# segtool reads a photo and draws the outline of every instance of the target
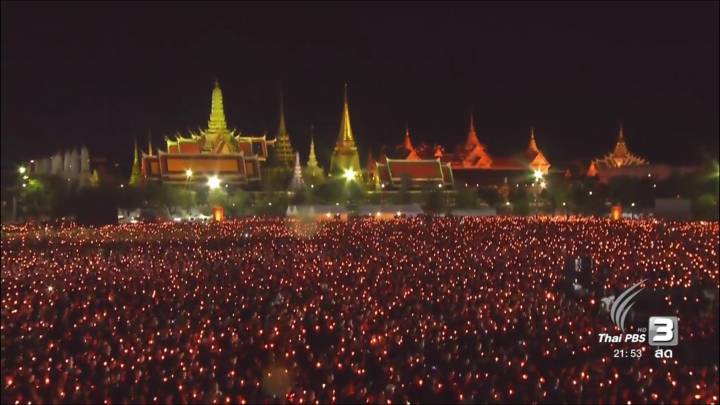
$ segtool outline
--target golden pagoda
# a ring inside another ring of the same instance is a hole
[[[357,173],[361,173],[358,150],[353,135],[351,127],[348,102],[347,93],[347,84],[345,84],[343,109],[339,132],[335,147],[331,156],[330,169],[331,175],[343,174],[345,170],[352,169]]]
[[[533,171],[538,170],[544,174],[547,174],[551,165],[544,155],[537,146],[535,138],[534,128],[531,127],[531,131],[530,140],[528,147],[526,151],[526,156],[529,162],[529,166]]]
[[[295,153],[292,147],[288,131],[286,127],[284,112],[284,107],[283,96],[281,92],[280,99],[280,115],[277,133],[275,138],[276,140],[275,147],[272,153],[274,153],[276,158],[276,164],[288,168],[293,167],[293,164]]]
[[[647,165],[650,163],[643,158],[635,155],[629,151],[625,142],[622,123],[620,126],[618,140],[613,151],[610,153],[599,159],[595,159],[594,162],[597,168],[616,168],[630,166],[638,166]]]
[[[309,155],[305,170],[305,174],[309,177],[313,179],[322,179],[323,175],[324,175],[322,167],[318,163],[316,156],[314,144],[314,138],[311,134],[311,139]]]
[[[137,139],[135,139],[134,144],[133,163],[129,180],[128,185],[134,186],[140,184],[142,181],[141,163],[140,161],[138,148]]]

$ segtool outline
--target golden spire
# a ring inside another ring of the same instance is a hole
[[[313,132],[313,126],[311,126],[311,141],[310,146],[309,157],[306,166],[306,172],[312,177],[321,177],[323,174],[323,169],[319,165],[316,156],[314,142],[314,138],[312,134]]]
[[[287,134],[288,133],[286,127],[285,119],[284,114],[284,99],[282,91],[280,94],[280,115],[278,129],[277,133],[277,137],[280,137]]]
[[[227,130],[227,126],[224,112],[222,91],[218,81],[216,79],[212,93],[211,106],[211,110],[208,124],[208,128],[211,132],[215,131],[218,132]]]
[[[345,83],[344,88],[344,101],[340,127],[337,141],[337,145],[343,145],[347,143],[350,146],[354,146],[354,139],[351,127],[349,111],[348,99],[347,94],[347,83]]]
[[[136,185],[140,183],[142,174],[141,172],[139,154],[137,139],[135,137],[134,144],[134,153],[133,164],[129,181],[129,185]]]
[[[289,168],[293,166],[293,160],[295,154],[291,144],[289,134],[286,127],[284,112],[283,92],[280,92],[280,114],[278,128],[275,138],[277,139],[274,148],[274,152],[277,158],[277,163],[286,167]]]
[[[149,156],[153,156],[153,152],[152,139],[151,131],[149,129],[148,134],[148,154]]]
[[[316,156],[314,142],[314,138],[315,137],[311,136],[311,140],[310,147],[309,156],[307,164],[307,167],[312,168],[314,168],[319,167],[318,162]]]

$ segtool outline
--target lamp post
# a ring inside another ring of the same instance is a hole
[[[221,183],[220,178],[219,180],[218,176],[214,175],[215,176],[210,176],[208,179],[208,183],[207,183],[210,190],[214,190],[220,187]]]

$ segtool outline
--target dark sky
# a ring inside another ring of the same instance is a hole
[[[293,144],[306,156],[311,122],[315,124],[319,155],[326,156],[339,124],[343,82],[348,81],[352,122],[363,162],[370,146],[377,152],[381,143],[400,144],[405,123],[409,124],[415,141],[439,142],[451,147],[466,137],[469,111],[474,111],[480,138],[493,154],[516,153],[526,147],[530,125],[535,125],[539,143],[551,162],[602,155],[612,149],[620,120],[624,123],[630,149],[656,163],[687,163],[718,154],[718,2],[571,4],[567,3],[391,4],[360,5],[292,4],[133,3],[129,4],[2,3],[2,165],[24,158],[43,156],[66,146],[88,144],[92,153],[129,163],[134,136],[143,144],[150,129],[157,144],[163,135],[207,125],[213,79],[219,78],[224,92],[226,116],[231,124],[246,133],[275,132],[280,87],[285,93],[287,118]]]

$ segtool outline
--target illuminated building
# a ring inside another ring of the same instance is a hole
[[[339,131],[335,147],[331,155],[330,168],[330,174],[334,176],[341,175],[346,169],[352,169],[358,173],[361,171],[358,151],[354,138],[351,126],[347,94],[347,85],[345,85],[343,109],[341,119]]]
[[[629,151],[625,142],[623,128],[621,124],[620,126],[618,140],[612,152],[599,159],[595,159],[592,163],[596,166],[595,170],[607,168],[617,168],[629,166],[640,166],[649,165],[649,162],[643,158],[635,155]]]
[[[511,182],[522,182],[530,179],[535,172],[547,174],[551,166],[548,160],[537,145],[534,129],[531,129],[529,144],[525,151],[515,156],[492,156],[485,145],[479,139],[472,115],[471,114],[467,136],[464,143],[456,147],[454,152],[446,152],[444,147],[440,145],[429,146],[425,144],[416,147],[411,140],[409,129],[406,128],[403,144],[398,146],[397,158],[381,159],[380,174],[381,181],[396,185],[398,176],[409,175],[414,185],[428,184],[436,182],[446,185],[454,182],[487,186],[497,186]]]
[[[585,172],[585,176],[594,178],[601,183],[608,183],[611,179],[616,177],[647,178],[653,181],[658,181],[665,180],[673,174],[687,174],[696,172],[700,170],[700,166],[683,166],[660,164],[651,164],[649,161],[630,152],[625,142],[623,126],[620,125],[618,140],[612,152],[609,153],[601,158],[592,160]]]
[[[394,159],[386,158],[383,163],[376,163],[377,176],[382,185],[386,187],[397,188],[402,187],[405,178],[410,181],[411,187],[436,187],[451,186],[454,182],[452,169],[450,164],[443,163],[438,159]]]
[[[92,173],[90,167],[90,156],[87,147],[83,146],[79,149],[75,148],[66,150],[45,158],[35,159],[31,160],[27,167],[30,175],[52,175],[57,176],[70,183],[76,184],[83,186],[91,184]]]
[[[178,135],[174,139],[166,138],[166,149],[154,155],[152,149],[142,156],[141,171],[144,180],[157,180],[167,183],[187,184],[185,183],[205,184],[210,176],[217,176],[225,184],[245,184],[259,181],[261,177],[261,163],[266,161],[268,154],[268,147],[274,144],[276,140],[267,140],[265,136],[250,136],[241,134],[238,130],[228,128],[225,117],[222,90],[216,80],[211,99],[211,109],[207,128],[184,136]],[[186,174],[189,170],[194,174],[189,178]]]

